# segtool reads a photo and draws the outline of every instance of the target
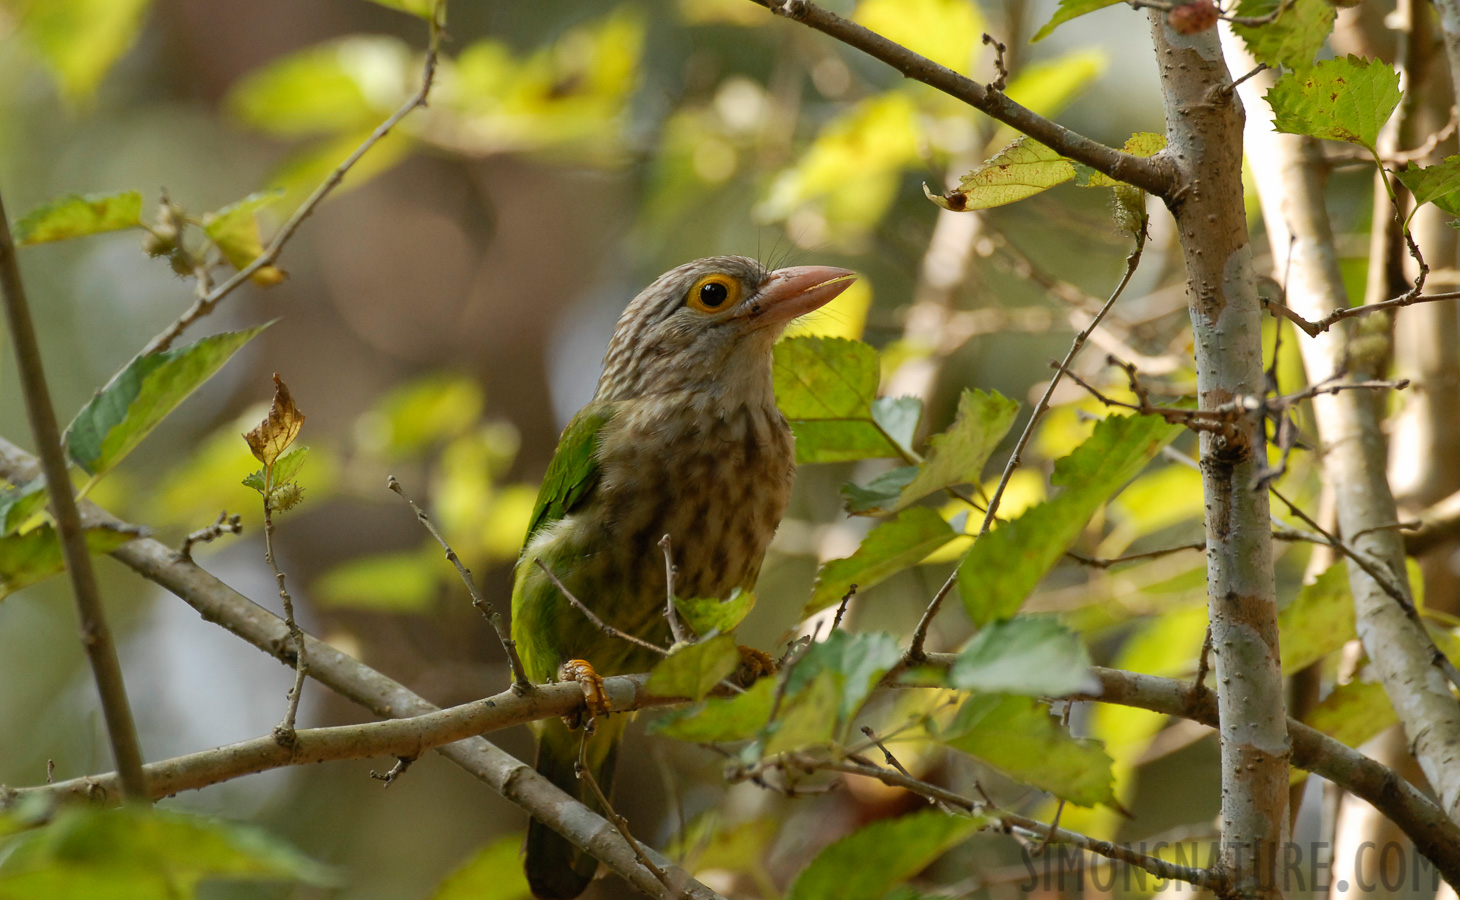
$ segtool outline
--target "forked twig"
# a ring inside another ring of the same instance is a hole
[[[569,602],[581,612],[601,631],[608,636],[624,640],[663,656],[669,654],[667,650],[619,629],[605,622],[571,592],[539,557],[533,561],[547,576]]]

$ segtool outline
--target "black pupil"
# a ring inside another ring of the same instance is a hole
[[[700,287],[700,300],[703,305],[710,308],[718,307],[728,299],[728,290],[724,284],[717,282],[710,282]]]

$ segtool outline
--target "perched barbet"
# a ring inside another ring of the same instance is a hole
[[[727,598],[735,588],[752,589],[789,498],[794,471],[793,437],[774,400],[771,347],[789,322],[824,305],[852,284],[853,272],[811,265],[770,271],[749,257],[716,257],[685,264],[661,276],[631,302],[616,325],[594,398],[566,427],[540,491],[515,577],[511,628],[528,676],[534,682],[646,671],[659,659],[651,651],[603,631],[566,598],[553,579],[609,626],[661,646],[668,636],[663,538],[676,566],[674,589],[678,597]],[[528,829],[525,866],[535,896],[563,900],[580,895],[592,878],[598,861],[534,819]],[[538,723],[537,772],[596,810],[591,788],[574,774],[582,739],[557,719]],[[607,795],[626,716],[603,720],[586,748],[587,768]]]

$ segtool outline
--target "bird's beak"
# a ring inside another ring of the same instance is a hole
[[[855,272],[841,268],[822,266],[802,266],[781,269],[771,273],[762,281],[750,303],[744,305],[739,315],[756,319],[758,325],[784,323],[820,308],[848,288],[855,279]]]

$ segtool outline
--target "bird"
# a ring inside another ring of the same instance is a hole
[[[545,475],[514,575],[511,632],[529,681],[578,680],[591,706],[607,711],[601,692],[601,676],[646,671],[659,657],[648,649],[604,631],[563,595],[570,594],[607,625],[660,647],[668,641],[666,551],[674,563],[673,590],[681,598],[726,598],[736,589],[751,590],[790,496],[795,467],[793,435],[774,398],[771,348],[792,320],[820,308],[852,284],[853,271],[827,266],[768,267],[746,256],[720,256],[691,261],[660,276],[628,303],[609,342],[594,397],[567,424]],[[525,841],[525,871],[533,895],[544,900],[569,900],[582,893],[594,876],[598,861],[537,820],[532,820]],[[576,772],[582,738],[561,719],[537,722],[536,772],[601,814],[601,803]],[[585,767],[607,797],[627,716],[593,720],[593,738],[583,747]]]

